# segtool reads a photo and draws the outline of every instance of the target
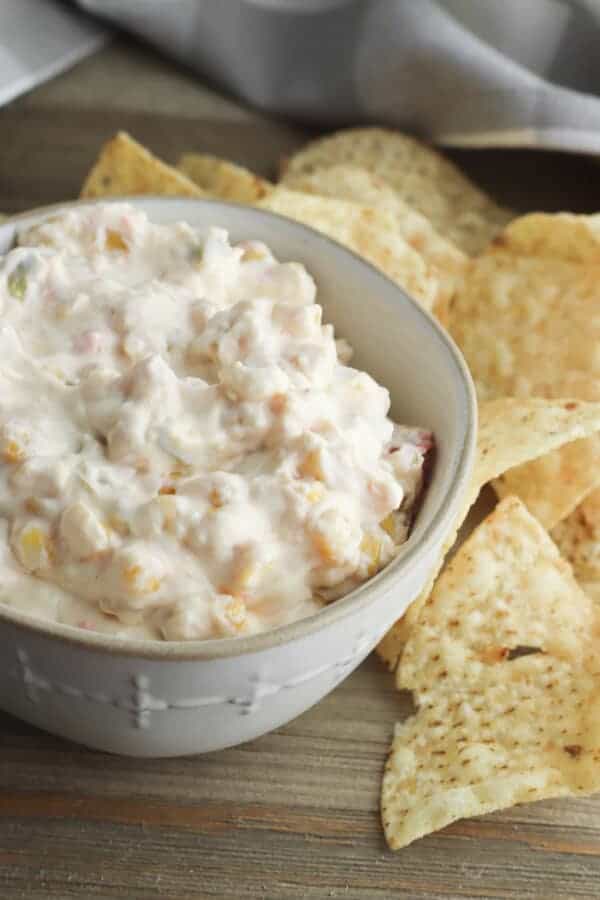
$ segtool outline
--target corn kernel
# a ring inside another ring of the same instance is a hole
[[[240,630],[245,625],[246,619],[246,607],[244,603],[241,599],[237,598],[229,602],[225,607],[225,614],[227,618],[236,630]]]
[[[115,514],[110,514],[106,520],[105,527],[115,532],[123,537],[129,535],[129,525],[121,518]]]
[[[193,470],[191,466],[180,461],[169,473],[169,477],[173,479],[180,479],[184,477],[188,477],[192,472]]]
[[[162,485],[158,491],[159,495],[176,495],[176,490],[175,486],[171,485]]]
[[[395,523],[393,513],[389,513],[380,523],[380,526],[393,540],[395,536]]]
[[[22,447],[14,440],[9,440],[4,445],[2,452],[3,461],[9,464],[13,464],[21,462],[25,457],[25,453]]]
[[[141,567],[138,565],[130,565],[123,570],[124,579],[128,584],[132,584],[136,582],[138,578],[141,573]]]
[[[257,563],[254,548],[249,545],[242,545],[237,547],[232,567],[232,572],[226,585],[219,589],[220,593],[232,595],[237,598],[241,596],[249,586],[251,581],[253,581],[258,573],[263,568],[262,564]]]
[[[370,577],[378,571],[381,551],[381,542],[376,538],[373,535],[365,534],[362,539],[360,546],[361,550],[371,561],[367,571],[369,576]]]
[[[54,552],[53,541],[46,531],[39,527],[34,525],[29,525],[24,528],[20,535],[17,548],[19,558],[24,567],[28,570],[34,572],[46,567],[51,563]]]
[[[145,581],[141,581],[142,569],[138,564],[133,564],[126,567],[123,571],[123,578],[129,589],[136,594],[146,594],[153,593],[159,590],[161,585],[161,579],[154,577],[148,577]]]
[[[263,248],[251,245],[245,248],[241,259],[243,262],[256,261],[266,258],[267,254]]]
[[[281,393],[277,393],[272,396],[269,402],[269,407],[271,411],[274,415],[281,415],[284,411],[286,407],[287,401],[286,395]]]
[[[109,228],[106,233],[105,245],[106,249],[113,251],[128,252],[128,246],[121,234],[117,231]]]
[[[324,480],[324,475],[320,461],[320,450],[313,450],[308,452],[298,467],[298,471],[301,477],[312,478],[316,480]]]
[[[323,560],[329,564],[334,564],[338,562],[337,554],[336,554],[335,549],[320,532],[315,532],[312,539],[314,547]]]
[[[248,563],[239,567],[235,573],[229,585],[228,593],[235,596],[243,592],[243,591],[248,585],[256,571],[256,567],[253,565]]]
[[[153,593],[159,590],[161,585],[161,580],[155,577],[147,580],[144,586],[144,593]]]
[[[209,497],[210,503],[212,504],[213,508],[218,509],[224,505],[224,501],[221,493],[217,488],[213,488],[210,492]]]

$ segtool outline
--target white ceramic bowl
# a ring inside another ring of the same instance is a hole
[[[476,408],[471,380],[459,352],[441,328],[393,283],[361,259],[313,230],[273,214],[219,202],[150,197],[130,200],[157,222],[187,221],[202,230],[215,223],[228,229],[234,241],[252,237],[266,242],[280,259],[302,261],[315,278],[325,318],[356,348],[352,364],[365,369],[392,392],[392,415],[400,422],[430,427],[436,435],[437,455],[432,478],[412,533],[397,559],[368,583],[309,618],[257,636],[201,642],[158,642],[126,641],[37,620],[0,606],[0,707],[40,727],[98,749],[136,756],[165,756],[210,751],[250,740],[294,718],[326,695],[360,663],[421,590],[438,557],[470,474],[476,434]],[[63,207],[52,207],[12,219],[0,228],[0,253],[6,252],[16,228],[32,224]]]

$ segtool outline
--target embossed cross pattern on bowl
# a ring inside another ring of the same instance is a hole
[[[368,650],[374,643],[372,635],[361,632],[353,645],[351,653],[337,660],[309,670],[294,678],[283,683],[271,681],[263,674],[257,672],[248,679],[247,691],[243,695],[229,697],[219,696],[186,697],[170,701],[152,694],[150,678],[147,674],[131,674],[127,679],[127,689],[121,694],[112,695],[99,691],[86,691],[58,681],[52,681],[36,670],[27,651],[21,647],[16,649],[17,666],[10,672],[22,685],[29,702],[40,703],[45,695],[58,694],[76,699],[115,707],[128,712],[131,727],[138,729],[149,728],[153,714],[169,710],[188,710],[207,706],[228,704],[237,707],[240,715],[248,715],[259,710],[264,700],[284,690],[293,688],[317,678],[328,672],[332,673],[335,685],[342,680],[352,667]]]

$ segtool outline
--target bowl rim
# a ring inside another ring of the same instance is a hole
[[[213,206],[217,212],[221,207],[237,209],[252,219],[275,220],[286,228],[321,244],[328,253],[347,258],[347,264],[367,268],[373,281],[401,297],[436,335],[439,347],[444,350],[462,387],[463,401],[463,428],[457,460],[455,476],[419,539],[411,547],[409,539],[406,549],[377,574],[354,590],[309,616],[261,633],[243,637],[188,641],[171,641],[119,638],[100,632],[93,632],[35,617],[0,603],[0,625],[16,626],[21,630],[79,648],[114,655],[166,661],[219,659],[249,655],[298,640],[357,613],[371,603],[374,592],[388,588],[404,574],[408,567],[419,563],[437,541],[444,538],[450,529],[454,514],[467,486],[475,456],[477,429],[477,404],[475,390],[468,367],[458,347],[436,319],[405,291],[364,258],[315,229],[276,213],[221,200],[145,194],[127,195],[93,199],[81,199],[42,206],[10,216],[0,222],[0,235],[7,229],[33,219],[42,219],[62,210],[106,203],[127,203],[144,208],[151,217],[152,208],[176,203],[179,207]]]

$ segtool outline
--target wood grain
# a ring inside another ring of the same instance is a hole
[[[544,803],[454,825],[394,855],[384,847],[378,816],[378,786],[394,720],[408,711],[407,701],[394,691],[392,678],[373,657],[322,703],[286,727],[246,746],[205,756],[171,760],[132,760],[91,752],[42,733],[7,716],[1,717],[0,874],[2,897],[126,898],[139,897],[357,898],[414,897],[543,897],[584,898],[597,896],[595,880],[600,874],[600,799]]]
[[[258,900],[383,900],[387,898],[506,898],[560,900],[600,896],[600,798],[546,802],[458,823],[395,854],[386,849],[379,824],[378,797],[381,773],[395,721],[409,712],[409,702],[394,690],[392,678],[373,657],[319,705],[288,726],[246,746],[201,757],[156,761],[112,757],[75,746],[0,713],[0,900],[126,900],[224,898]],[[0,210],[14,211],[74,197],[102,141],[122,127],[173,162],[181,152],[192,148],[228,155],[268,175],[274,172],[278,158],[303,140],[299,130],[266,119],[223,99],[184,72],[124,40],[41,89],[0,110]],[[556,154],[462,152],[453,155],[503,200],[518,207],[600,209],[600,183],[594,163]]]

